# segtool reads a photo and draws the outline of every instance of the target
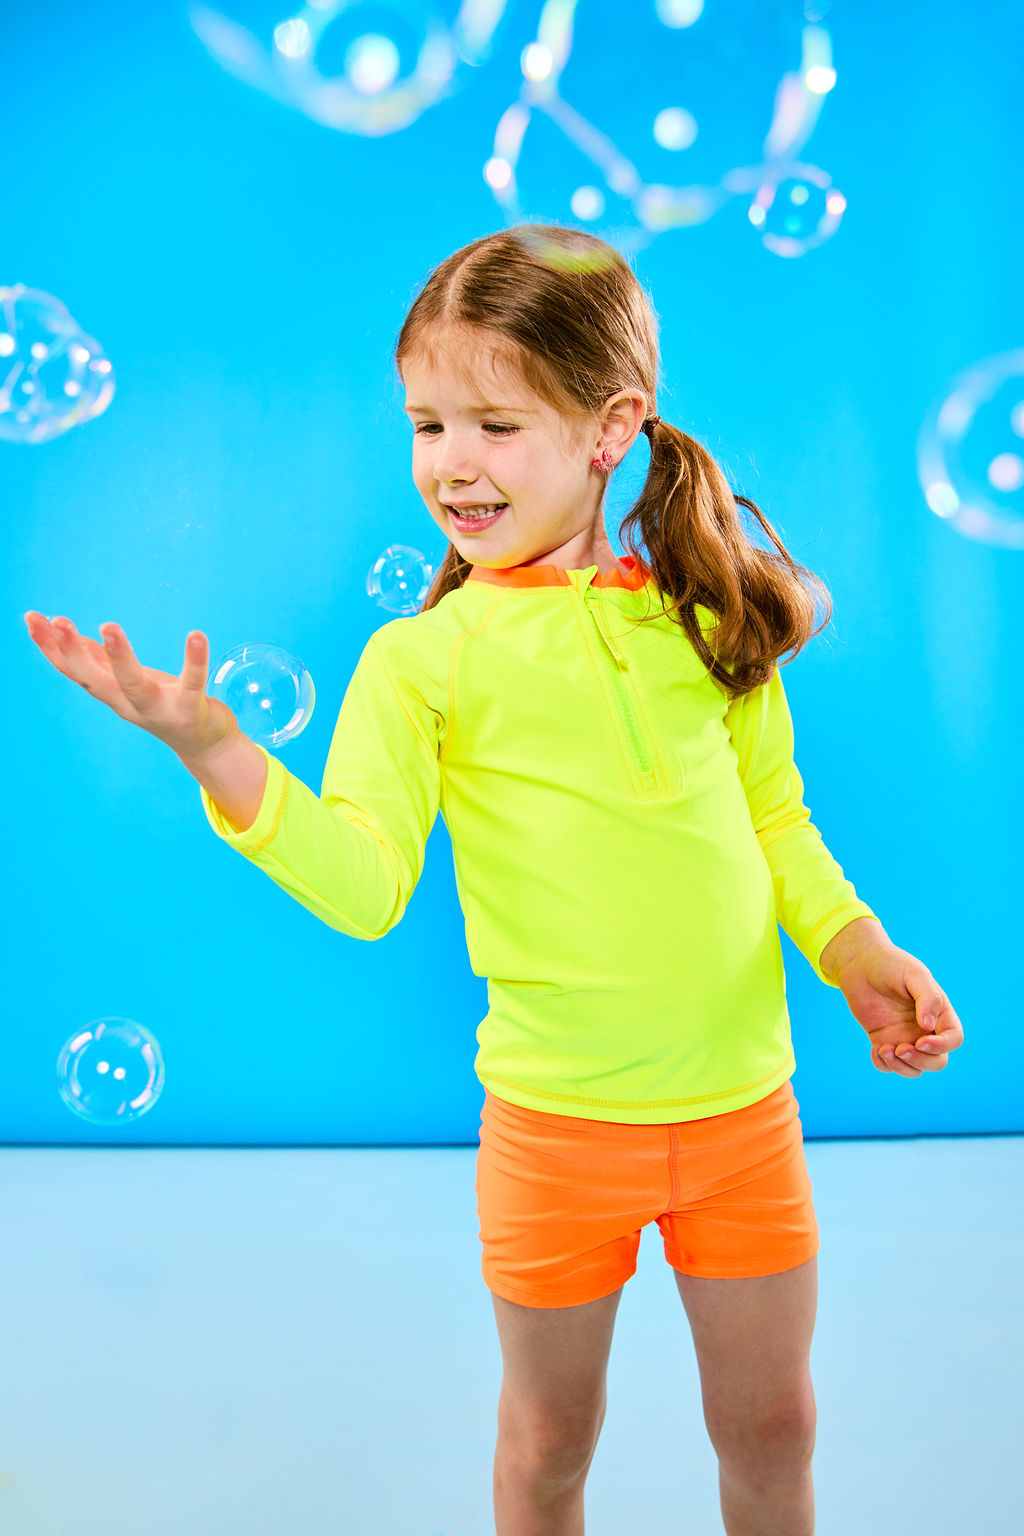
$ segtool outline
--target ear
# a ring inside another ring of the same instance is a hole
[[[621,461],[642,430],[644,421],[648,413],[648,402],[641,392],[621,391],[609,398],[601,413],[602,432],[596,444],[595,456],[599,456],[602,446],[610,450],[617,463]]]

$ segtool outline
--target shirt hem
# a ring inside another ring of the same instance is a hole
[[[538,1090],[494,1074],[477,1072],[478,1080],[491,1095],[517,1107],[541,1113],[550,1119],[597,1120],[612,1123],[647,1125],[681,1123],[719,1115],[750,1106],[767,1097],[793,1075],[796,1069],[795,1056],[791,1053],[786,1061],[764,1077],[731,1089],[676,1099],[661,1099],[634,1103]],[[569,1104],[581,1106],[581,1111],[601,1111],[596,1113],[567,1114]],[[677,1112],[697,1108],[697,1113]],[[678,1111],[666,1116],[665,1111]]]

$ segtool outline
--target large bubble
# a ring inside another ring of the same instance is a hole
[[[929,509],[961,534],[977,542],[1007,549],[1024,550],[1024,348],[984,358],[955,377],[948,392],[932,403],[920,430],[917,446],[918,477]]]
[[[114,396],[115,388],[113,368],[96,339],[82,331],[63,301],[44,291],[18,284],[0,288],[0,439],[28,445],[53,439],[73,427],[102,414]]]
[[[299,735],[309,723],[315,706],[315,687],[311,676],[301,659],[286,648],[263,643],[245,642],[227,651],[211,667],[207,690],[210,696],[219,699],[232,710],[243,733],[266,749],[277,747]]]
[[[510,224],[569,224],[574,221],[629,257],[666,231],[705,223],[735,200],[767,250],[782,257],[802,256],[834,235],[847,204],[826,171],[800,155],[836,82],[830,33],[819,23],[828,5],[788,0],[769,8],[705,9],[700,0],[657,0],[653,15],[638,7],[608,47],[603,9],[588,0],[562,0],[544,5],[534,37],[520,52],[520,95],[500,115],[483,176]],[[552,264],[587,272],[590,258],[552,251]],[[643,91],[621,90],[621,79],[644,79]],[[585,47],[596,27],[600,46]]]
[[[198,2],[187,8],[192,28],[210,55],[226,72],[330,129],[372,137],[405,129],[438,102],[455,93],[460,67],[486,64],[508,0],[464,0],[451,26],[428,0],[321,0],[298,6],[294,12],[281,11],[265,40],[226,15]],[[322,71],[322,43],[329,30],[329,52],[343,56],[342,74],[326,76]]]
[[[414,548],[396,544],[387,547],[377,559],[367,575],[367,594],[375,599],[380,608],[406,616],[417,613],[429,590],[434,571],[421,552]]]
[[[162,1051],[151,1031],[129,1019],[112,1017],[96,1019],[78,1030],[64,1043],[57,1061],[57,1081],[59,1092],[66,1105],[83,1119],[97,1125],[118,1125],[138,1118],[154,1106],[163,1088],[165,1075]]]

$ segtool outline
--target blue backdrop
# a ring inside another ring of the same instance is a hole
[[[115,365],[117,392],[106,412],[42,444],[0,442],[4,615],[8,643],[6,1007],[0,1038],[0,1140],[28,1144],[446,1144],[475,1142],[483,1091],[472,1070],[487,984],[470,972],[446,829],[437,817],[421,881],[399,928],[372,946],[331,931],[212,834],[196,784],[165,745],[121,720],[51,668],[27,636],[22,613],[64,614],[93,639],[107,619],[121,624],[142,663],[179,673],[187,631],[204,629],[214,658],[243,640],[277,643],[302,656],[317,685],[314,719],[279,755],[290,771],[318,791],[338,708],[368,634],[393,617],[366,594],[367,571],[389,544],[413,545],[436,567],[446,547],[410,480],[411,431],[390,354],[405,312],[428,271],[452,250],[509,222],[482,172],[544,7],[511,3],[482,62],[459,66],[450,94],[402,129],[375,135],[334,130],[227,72],[201,43],[184,4],[63,3],[4,9],[2,131],[7,146],[0,279],[57,295]],[[1021,1131],[1022,1094],[1015,1064],[1020,965],[1019,665],[1015,651],[1022,554],[960,530],[928,509],[915,462],[921,423],[963,370],[1020,345],[1019,65],[1024,27],[1014,4],[859,3],[818,9],[838,76],[801,158],[825,168],[848,202],[837,232],[793,260],[766,249],[740,197],[698,225],[664,230],[630,256],[662,323],[660,413],[700,439],[833,593],[834,621],[784,672],[811,819],[891,937],[930,966],[959,1013],[967,1038],[944,1072],[909,1080],[875,1071],[864,1031],[783,934],[802,1120],[807,1138]],[[579,2],[562,93],[639,162],[653,112],[683,101],[700,121],[684,177],[669,149],[654,145],[649,179],[718,181],[729,167],[756,163],[801,7],[767,3],[705,8],[699,70],[686,70],[688,37],[647,6]],[[154,1110],[118,1131],[91,1126],[63,1106],[54,1081],[59,1048],[84,1023],[110,1015],[136,1020],[159,1038],[167,1083]],[[529,216],[592,227],[564,200],[551,123],[547,150],[524,140],[519,180]],[[647,469],[642,434],[608,493],[611,543]],[[267,40],[286,10],[234,0],[232,15]],[[367,4],[360,28],[386,34],[394,7]],[[407,42],[413,5],[393,25]]]

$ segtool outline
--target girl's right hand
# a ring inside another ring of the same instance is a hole
[[[203,632],[193,631],[187,637],[184,664],[180,678],[139,664],[122,630],[114,624],[99,627],[104,646],[78,633],[71,621],[60,616],[51,621],[33,610],[24,615],[30,636],[54,668],[77,683],[92,696],[109,706],[120,718],[136,724],[170,746],[180,756],[195,759],[210,753],[240,729],[234,712],[221,701],[207,696],[208,642]]]

